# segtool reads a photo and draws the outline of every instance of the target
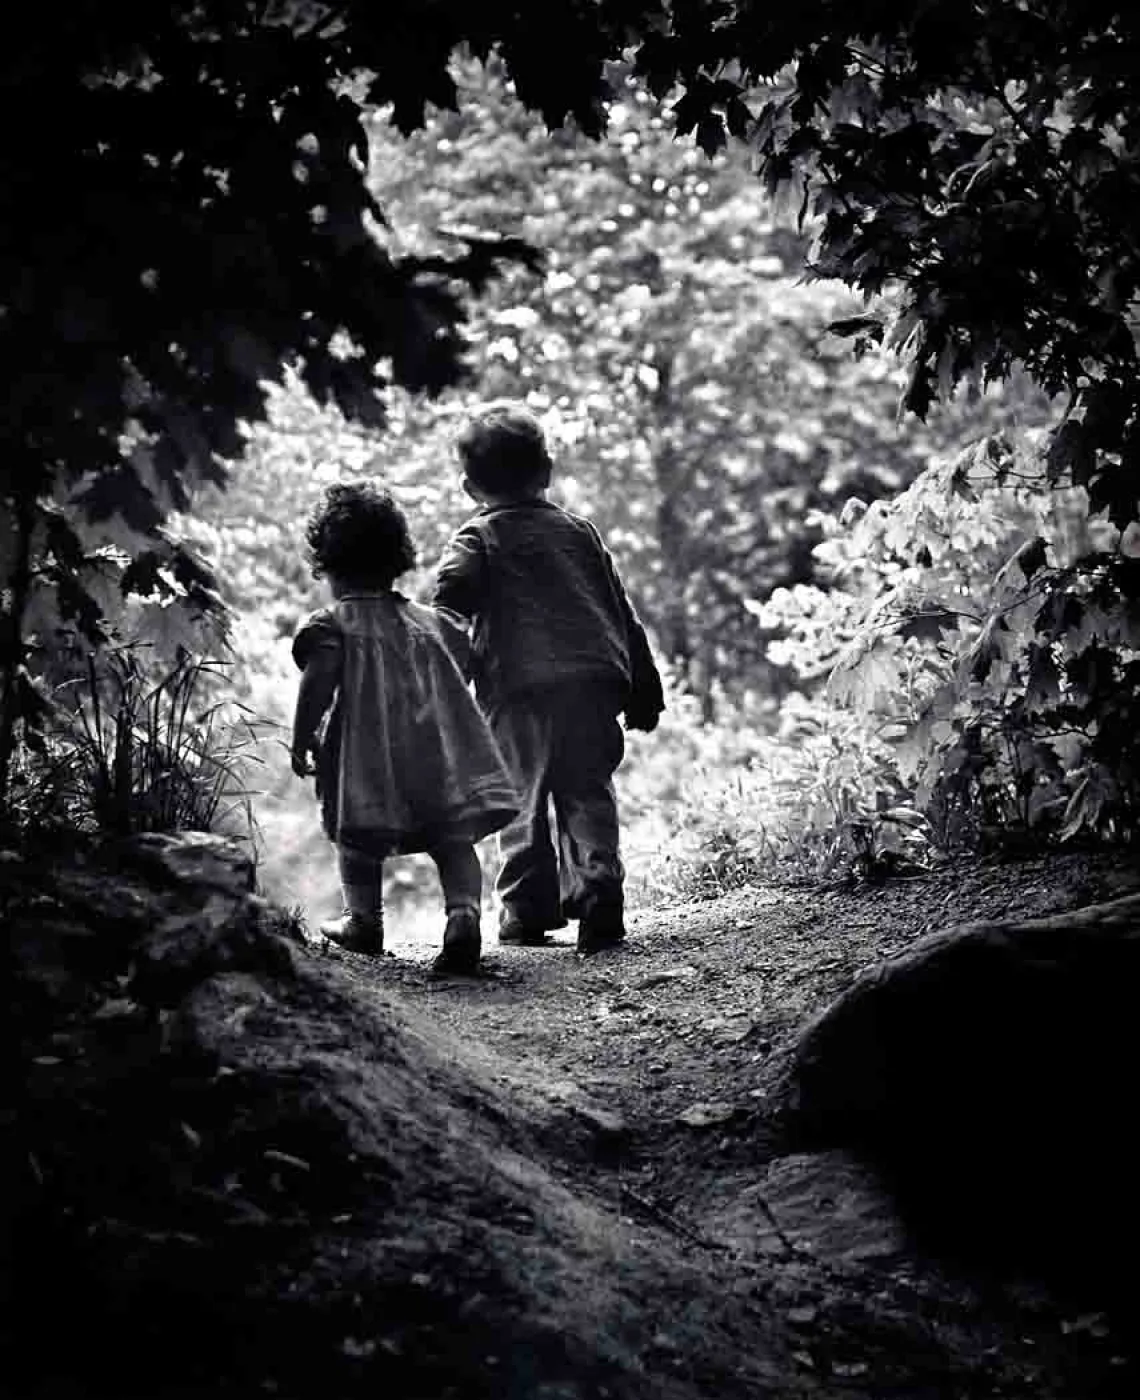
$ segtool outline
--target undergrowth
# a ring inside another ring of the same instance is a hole
[[[869,731],[862,719],[818,697],[794,694],[777,707],[760,701],[723,707],[713,724],[701,723],[695,700],[673,692],[659,731],[637,745],[619,779],[631,893],[649,899],[716,896],[758,882],[815,882],[857,874],[869,877],[928,866],[940,858],[929,823],[910,803],[910,791],[897,775],[890,735]]]
[[[18,829],[33,830],[55,827],[119,835],[192,830],[249,834],[253,821],[249,780],[253,766],[260,763],[258,724],[248,707],[225,695],[226,663],[180,651],[172,665],[156,668],[139,645],[127,645],[88,658],[84,673],[58,686],[53,696],[52,717],[39,744],[22,752],[11,786],[11,817]]]

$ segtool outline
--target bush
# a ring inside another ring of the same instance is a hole
[[[868,727],[862,716],[841,709],[822,696],[792,695],[778,708],[757,699],[722,708],[716,724],[701,724],[695,700],[673,692],[660,730],[639,747],[619,776],[631,892],[644,899],[714,896],[761,881],[815,881],[855,872],[870,876],[927,863],[934,856],[929,823],[908,804],[909,790],[898,774],[891,738]]]
[[[884,799],[908,791],[945,847],[1058,842],[1076,837],[1125,839],[1134,831],[1140,791],[1140,526],[1114,527],[1082,487],[1050,485],[1045,476],[1047,443],[1037,434],[987,439],[956,458],[936,463],[897,499],[862,510],[853,502],[818,552],[831,568],[834,587],[827,595],[781,593],[760,611],[763,622],[786,630],[783,658],[805,677],[830,669],[827,694],[865,728],[891,735],[893,776]]]

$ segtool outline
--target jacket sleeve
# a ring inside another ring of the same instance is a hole
[[[461,528],[448,544],[437,570],[434,588],[430,600],[431,606],[469,620],[475,618],[484,608],[487,584],[487,562],[485,546],[477,529],[470,524]]]
[[[629,697],[624,710],[627,727],[649,732],[656,728],[659,717],[665,708],[665,702],[662,681],[651,651],[646,632],[632,605],[610,553],[603,545],[606,564],[624,622],[629,650],[631,679]]]

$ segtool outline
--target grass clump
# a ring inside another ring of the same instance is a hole
[[[126,836],[145,832],[226,831],[247,835],[253,823],[248,782],[251,764],[259,763],[257,724],[247,706],[218,694],[227,663],[194,656],[181,648],[173,664],[157,669],[148,666],[143,649],[133,644],[88,657],[84,673],[61,685],[54,696],[54,717],[39,746],[22,754],[12,790],[14,816],[22,828],[65,827],[78,831]]]

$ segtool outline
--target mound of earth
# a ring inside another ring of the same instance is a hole
[[[855,1146],[878,1165],[911,1224],[944,1251],[994,1260],[1000,1255],[1069,1284],[1079,1281],[1140,1300],[1134,1278],[1140,1238],[1131,1105],[1140,1076],[1140,1030],[1135,1015],[1135,991],[1140,982],[1140,894],[1043,918],[979,921],[931,933],[897,956],[869,968],[798,1035],[793,1065],[781,1088],[786,1120],[806,1144]]]
[[[923,881],[854,892],[763,889],[635,916],[627,946],[583,963],[566,942],[546,949],[490,949],[481,978],[432,981],[429,950],[381,961],[332,952],[253,892],[253,869],[236,849],[210,837],[147,838],[0,857],[18,1071],[5,1111],[15,1179],[5,1196],[10,1263],[4,1296],[5,1372],[12,1395],[218,1396],[581,1397],[908,1396],[1110,1397],[1136,1393],[1133,1359],[1114,1300],[959,1261],[952,1267],[917,1245],[872,1168],[845,1150],[802,1151],[770,1106],[804,1023],[869,963],[908,945],[934,922],[1064,909],[1114,894],[1115,865],[1087,858],[962,869]]]

